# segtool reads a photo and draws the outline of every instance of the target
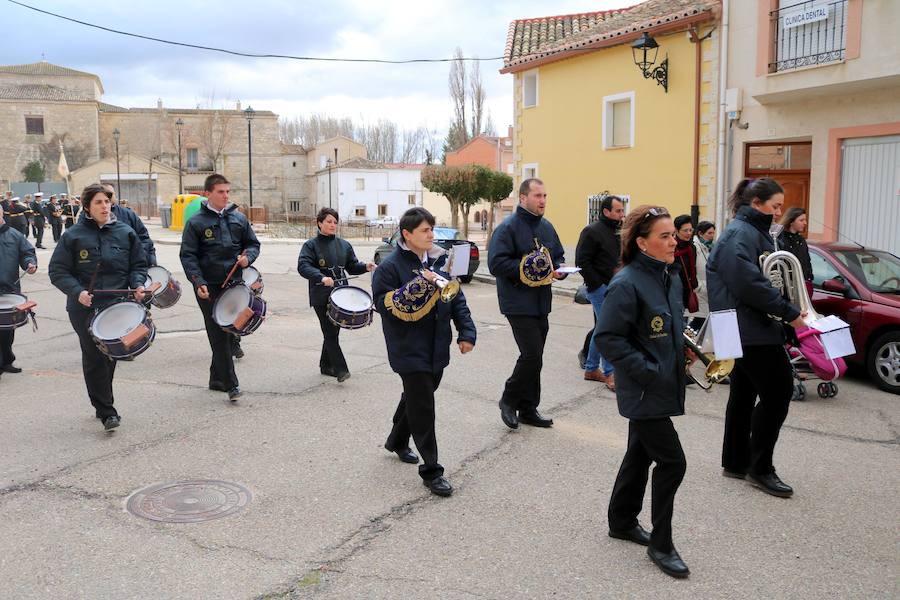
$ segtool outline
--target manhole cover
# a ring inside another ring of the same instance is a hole
[[[195,480],[174,482],[153,485],[135,492],[128,500],[126,507],[130,513],[150,520],[171,523],[193,523],[207,521],[231,515],[240,511],[251,501],[252,495],[248,489],[236,483],[217,480]]]

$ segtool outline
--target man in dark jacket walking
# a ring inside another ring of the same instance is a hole
[[[38,191],[28,208],[32,211],[32,226],[36,241],[35,247],[41,249],[45,249],[42,243],[45,226],[45,210],[42,201],[43,194]]]
[[[35,273],[37,269],[37,260],[34,248],[21,233],[5,223],[3,210],[0,206],[0,294],[21,293],[19,267],[31,274]],[[0,372],[17,373],[21,372],[21,368],[14,366],[15,356],[12,350],[14,339],[15,329],[0,330]]]
[[[621,251],[620,231],[621,223],[625,213],[623,201],[618,196],[608,195],[602,199],[600,204],[601,214],[600,219],[582,230],[576,250],[576,266],[581,267],[581,273],[588,291],[588,297],[593,308],[595,326],[609,283],[619,264]],[[589,331],[579,358],[583,357],[584,379],[605,382],[611,390],[615,389],[612,364],[602,357],[596,345],[596,327]]]
[[[434,217],[422,207],[408,209],[399,222],[402,239],[398,246],[373,273],[372,286],[375,306],[380,315],[391,369],[400,375],[403,383],[403,392],[393,418],[393,426],[385,445],[386,449],[396,453],[402,462],[417,463],[419,458],[408,448],[411,435],[423,459],[418,471],[424,483],[435,495],[450,496],[453,488],[443,475],[443,467],[439,464],[435,428],[434,396],[450,358],[449,348],[452,342],[451,319],[457,330],[457,342],[462,355],[475,348],[476,330],[462,290],[449,302],[439,301],[440,290],[435,282],[435,272],[446,265],[446,253],[433,245]]]
[[[499,405],[503,422],[512,429],[518,428],[519,422],[538,427],[552,427],[553,420],[542,416],[537,409],[540,402],[540,378],[544,347],[549,328],[548,315],[551,310],[552,294],[550,286],[553,280],[566,277],[555,270],[563,265],[564,251],[557,234],[551,223],[543,218],[547,197],[542,180],[534,178],[523,180],[519,190],[519,207],[494,231],[489,248],[489,271],[495,276],[500,309],[510,323],[520,353],[512,374],[507,380]]]
[[[237,210],[237,206],[229,202],[230,184],[224,176],[214,173],[205,179],[205,189],[208,199],[184,226],[180,257],[186,275],[193,284],[198,303],[202,313],[212,354],[212,361],[210,366],[209,389],[228,393],[229,400],[236,401],[242,394],[234,367],[232,351],[232,335],[221,328],[213,319],[212,310],[215,302],[224,290],[222,285],[227,283],[229,272],[236,261],[239,268],[247,268],[259,256],[260,244],[246,217]],[[241,274],[239,269],[233,276],[240,281]]]

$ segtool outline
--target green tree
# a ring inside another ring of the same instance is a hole
[[[513,181],[512,177],[505,173],[493,170],[478,164],[475,168],[477,173],[477,178],[479,182],[479,197],[490,204],[490,218],[487,233],[487,242],[489,242],[494,228],[494,219],[495,205],[509,197],[513,189]]]
[[[45,172],[41,163],[35,160],[28,163],[21,171],[26,182],[41,183],[45,181]]]
[[[451,226],[459,229],[459,213],[462,208],[465,219],[463,226],[463,236],[468,237],[468,210],[480,199],[480,191],[474,167],[470,165],[464,166],[429,165],[422,170],[421,181],[424,187],[430,191],[443,195],[450,202],[451,212]]]

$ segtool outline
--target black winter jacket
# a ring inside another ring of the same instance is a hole
[[[147,277],[147,263],[145,254],[137,235],[129,226],[118,221],[112,213],[109,221],[102,229],[92,218],[82,221],[65,231],[53,252],[49,266],[50,282],[67,296],[67,311],[72,312],[101,309],[121,299],[121,296],[105,295],[95,295],[90,310],[78,302],[79,293],[88,289],[99,262],[100,266],[93,289],[112,289],[135,288],[145,285]]]
[[[813,274],[810,255],[808,245],[806,240],[800,233],[792,233],[785,230],[778,236],[778,249],[788,251],[797,257],[802,267],[803,276],[806,281],[813,281]]]
[[[40,201],[34,200],[29,204],[29,208],[32,212],[32,218],[35,225],[43,227],[45,223],[45,214],[44,207]]]
[[[748,206],[742,206],[735,218],[725,229],[713,248],[706,267],[710,311],[736,309],[741,341],[743,346],[779,345],[785,342],[783,326],[767,315],[772,315],[782,318],[784,322],[790,322],[800,315],[799,309],[782,297],[782,293],[774,288],[762,272],[759,256],[775,251],[774,243],[769,231],[773,217]]]
[[[449,364],[452,335],[450,323],[451,318],[458,332],[457,342],[466,341],[474,344],[476,340],[476,329],[462,291],[449,303],[437,301],[430,312],[417,321],[404,321],[394,316],[385,306],[385,297],[415,277],[414,271],[423,268],[420,259],[413,252],[398,246],[379,266],[372,274],[372,287],[375,306],[380,315],[390,364],[393,371],[401,374],[421,372],[438,373]],[[446,259],[445,255],[436,259],[432,256],[428,257],[430,268],[437,271]]]
[[[184,226],[180,257],[185,274],[196,288],[202,285],[222,285],[241,252],[245,251],[250,265],[258,258],[260,251],[260,244],[246,217],[238,211],[236,205],[231,204],[224,210],[222,216],[208,207],[207,201],[201,201],[201,207],[188,221]],[[238,269],[233,278],[240,279],[241,273]]]
[[[20,278],[19,268],[26,270],[30,264],[38,265],[35,250],[32,244],[17,230],[2,222],[0,226],[0,294],[7,293],[21,293],[20,282],[16,281]]]
[[[620,261],[621,248],[620,229],[621,223],[601,216],[599,220],[584,228],[581,232],[576,250],[576,266],[580,267],[582,276],[589,292],[593,292],[602,285],[608,285]]]
[[[612,280],[603,303],[597,323],[595,341],[602,355],[614,365],[618,408],[622,416],[631,419],[648,419],[684,415],[685,387],[685,360],[683,336],[684,325],[681,282],[677,274],[671,272],[667,264],[640,253],[632,262],[621,269]]]
[[[144,250],[148,260],[148,266],[153,266],[157,265],[155,248],[148,231],[141,218],[131,209],[127,207],[123,207],[118,204],[111,205],[111,212],[116,215],[117,220],[131,227],[136,233]],[[79,222],[84,221],[87,217],[87,211],[81,211],[79,218]]]
[[[500,312],[505,315],[543,316],[551,313],[552,293],[550,284],[532,288],[520,281],[519,268],[522,257],[535,249],[534,238],[549,250],[555,270],[564,260],[564,249],[552,224],[541,216],[537,216],[519,206],[514,213],[505,219],[493,233],[489,247],[488,265],[490,273],[495,276]]]
[[[309,292],[310,306],[324,306],[328,304],[329,296],[334,287],[318,285],[325,277],[330,277],[339,281],[343,276],[343,270],[352,275],[359,275],[365,273],[367,269],[366,264],[358,260],[350,243],[343,239],[318,233],[315,238],[310,238],[303,244],[298,259],[297,269],[300,275],[309,281]]]

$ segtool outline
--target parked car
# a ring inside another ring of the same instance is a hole
[[[872,381],[882,389],[900,395],[900,258],[888,252],[847,244],[809,242],[814,279],[813,306],[822,315],[835,315],[850,324],[851,334],[857,353],[846,358],[847,362],[865,366]]]
[[[377,227],[386,227],[390,228],[397,227],[399,223],[399,218],[392,216],[384,216],[376,219],[367,221],[367,225]]]
[[[457,229],[442,227],[434,227],[434,244],[448,250],[452,246],[459,244],[468,244],[470,248],[468,273],[464,276],[459,276],[459,280],[463,283],[469,283],[478,267],[480,260],[480,253],[477,245],[473,242],[463,239],[460,233]],[[383,243],[375,249],[374,261],[377,265],[396,248],[401,237],[399,228],[389,237],[382,238]]]

